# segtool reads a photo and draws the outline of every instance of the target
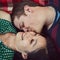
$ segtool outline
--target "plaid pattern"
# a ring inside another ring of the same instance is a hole
[[[20,2],[22,0],[0,0],[0,9],[5,10],[3,11],[11,12],[12,9],[14,4],[17,2]]]
[[[11,12],[12,9],[14,4],[21,1],[22,0],[0,0],[0,9],[5,10],[3,11]],[[36,2],[44,5],[46,3],[42,0],[32,0]]]
[[[46,1],[47,0],[33,0],[33,1],[43,5],[45,5]]]
[[[22,0],[0,0],[0,9],[2,9],[8,12],[11,12],[12,9],[14,4],[21,1]],[[52,5],[53,7],[53,5],[59,8],[60,10],[59,5],[60,7],[60,0],[33,0],[33,1],[43,5]]]
[[[59,6],[59,2],[60,0],[48,0],[48,4],[52,5]]]
[[[60,0],[48,0],[48,3],[45,5],[55,6],[59,11],[60,9]]]
[[[60,0],[34,0],[34,1],[39,3],[45,5],[55,6],[59,11],[60,9]]]

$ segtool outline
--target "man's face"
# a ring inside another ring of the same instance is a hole
[[[15,26],[19,29],[21,29],[25,31],[33,31],[38,32],[39,30],[38,31],[39,26],[39,22],[36,20],[35,19],[35,18],[28,16],[30,17],[25,16],[21,16],[18,20],[14,20],[14,22]]]
[[[15,17],[14,22],[15,26],[19,29],[23,29],[25,31],[34,31],[39,33],[40,31],[40,26],[43,25],[39,22],[43,20],[39,20],[40,16],[42,18],[39,14],[40,14],[38,8],[38,7],[33,8],[31,7],[27,7],[29,8],[25,9],[25,14],[27,15],[21,15],[19,18]]]

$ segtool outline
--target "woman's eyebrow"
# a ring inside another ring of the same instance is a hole
[[[37,44],[37,40],[35,40],[35,44],[34,42],[33,47]]]
[[[23,41],[24,39],[23,33],[24,35],[23,31],[21,37]]]

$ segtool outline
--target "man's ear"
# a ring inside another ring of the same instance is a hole
[[[32,10],[30,6],[26,5],[25,7],[24,5],[24,11],[26,15],[30,15],[32,12]]]

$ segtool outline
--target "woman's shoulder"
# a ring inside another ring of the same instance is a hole
[[[10,21],[11,21],[10,14],[4,11],[0,10],[0,17],[3,21],[3,19]]]

